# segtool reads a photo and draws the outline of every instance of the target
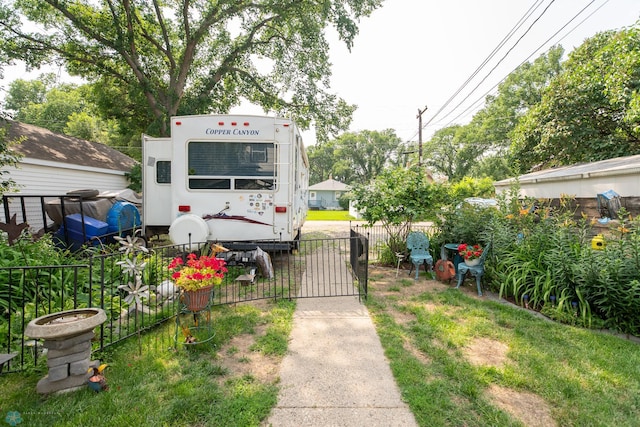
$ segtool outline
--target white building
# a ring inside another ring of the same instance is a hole
[[[128,156],[106,145],[60,134],[36,126],[13,121],[0,121],[0,126],[5,126],[7,131],[6,141],[18,140],[20,143],[11,148],[22,156],[17,166],[3,166],[0,170],[9,172],[3,178],[11,178],[17,185],[17,193],[22,195],[61,196],[72,190],[87,189],[97,190],[101,193],[126,189],[129,184],[126,175],[137,162]],[[0,215],[0,221],[7,221],[13,214],[17,214],[18,224],[24,220],[36,229],[43,226],[42,211],[42,201],[38,197],[24,198],[26,218],[21,218],[22,211],[19,197],[9,198],[9,210]],[[46,203],[56,198],[45,198]],[[4,195],[11,196],[12,192]]]
[[[8,123],[7,140],[23,139],[19,145],[14,146],[14,150],[23,156],[17,168],[13,167],[2,167],[18,185],[18,192],[25,194],[63,194],[68,191],[83,188],[96,189],[100,191],[124,189],[129,183],[125,175],[137,163],[134,159],[106,145],[60,134],[32,125],[10,121]]]
[[[624,157],[615,158],[594,162],[560,167],[543,170],[496,182],[494,184],[497,193],[508,191],[511,185],[518,181],[520,190],[520,196],[524,197],[545,198],[558,198],[563,194],[573,196],[577,198],[596,198],[596,195],[612,189],[622,197],[640,197],[640,155]]]

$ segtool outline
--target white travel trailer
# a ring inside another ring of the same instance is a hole
[[[288,119],[260,116],[226,115],[175,116],[171,120],[171,138],[154,138],[143,134],[143,228],[147,237],[168,232],[172,241],[177,244],[211,241],[220,242],[233,249],[250,249],[260,242],[260,247],[272,249],[294,248],[307,213],[309,165],[300,133],[295,123]]]

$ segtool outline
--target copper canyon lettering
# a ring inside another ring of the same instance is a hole
[[[227,129],[216,129],[208,128],[204,131],[206,135],[224,135],[247,136],[258,136],[260,132],[259,130],[247,130],[235,129],[231,130]]]
[[[208,128],[205,130],[205,134],[210,135],[231,135],[231,130],[223,129],[216,129]]]

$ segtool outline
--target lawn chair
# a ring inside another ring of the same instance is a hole
[[[490,246],[490,242],[484,249],[479,259],[480,261],[478,265],[472,266],[468,265],[463,262],[457,265],[458,269],[457,276],[458,279],[456,288],[459,288],[463,282],[467,273],[468,273],[475,277],[479,297],[482,296],[481,283],[481,278],[484,273],[484,264],[491,245]]]
[[[408,275],[410,275],[415,265],[416,273],[415,279],[418,280],[420,265],[425,264],[425,272],[428,272],[428,268],[432,268],[433,264],[433,259],[429,252],[429,240],[426,234],[422,232],[410,232],[407,238],[407,248],[410,252],[409,258],[412,264]]]

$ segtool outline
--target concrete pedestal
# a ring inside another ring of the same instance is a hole
[[[91,342],[95,335],[92,329],[106,321],[106,315],[102,309],[89,309],[71,310],[40,317],[30,322],[25,330],[25,335],[34,338],[44,338],[44,347],[48,349],[47,356],[48,374],[37,383],[37,392],[43,394],[55,392],[72,390],[85,385],[91,374],[88,369],[99,366],[99,361],[91,361]]]

